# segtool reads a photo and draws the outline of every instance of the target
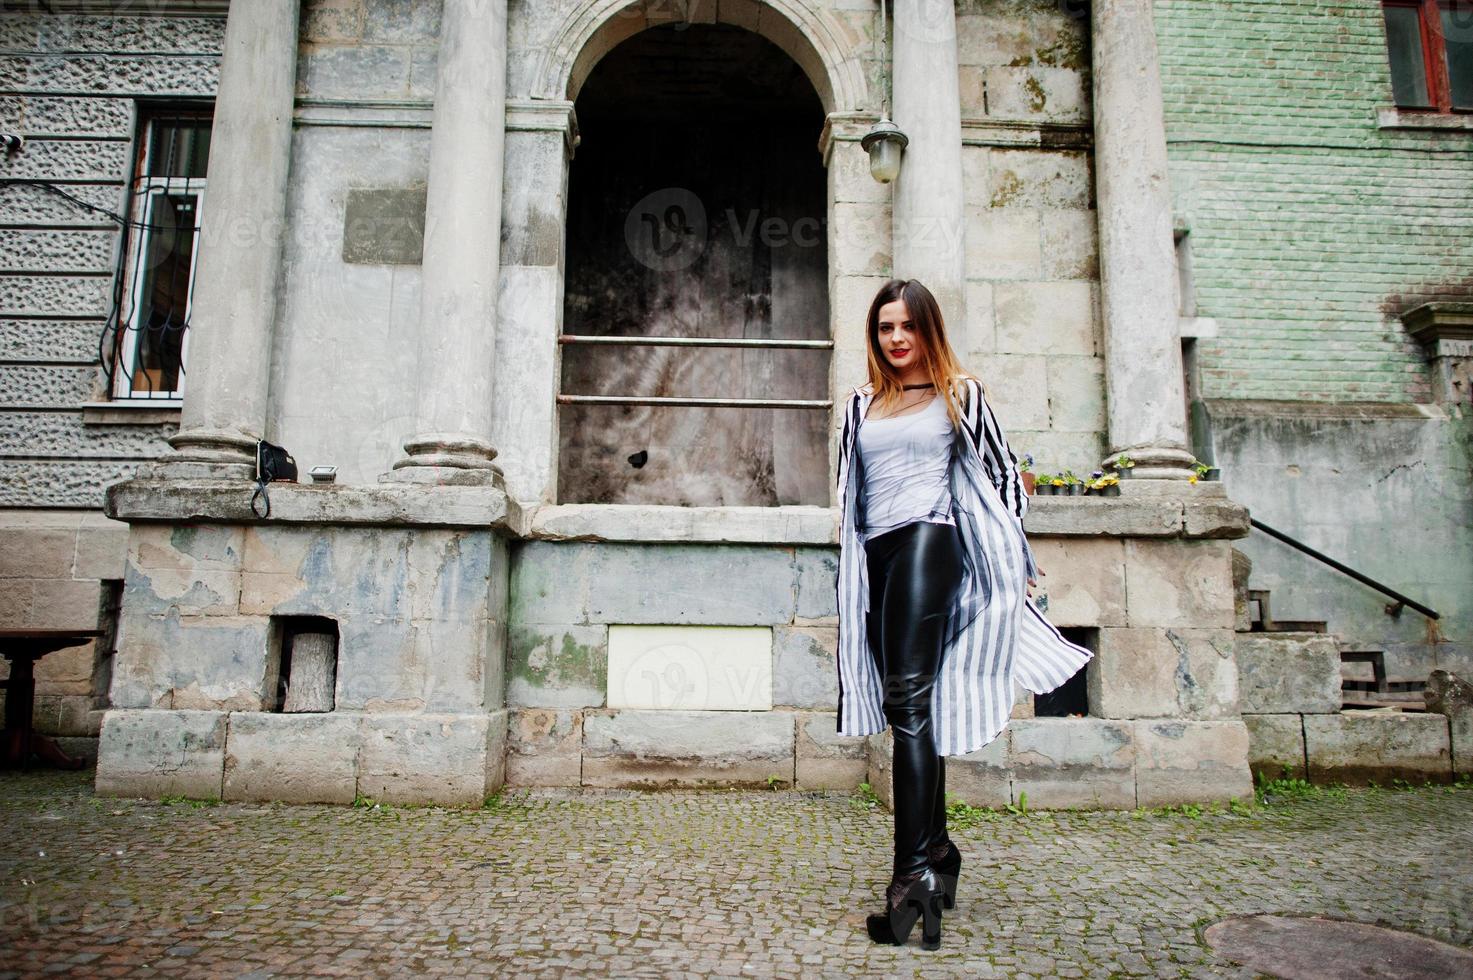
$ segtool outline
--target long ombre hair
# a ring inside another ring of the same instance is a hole
[[[878,338],[879,312],[884,305],[900,299],[905,303],[913,329],[919,339],[916,351],[929,379],[946,402],[947,412],[954,430],[960,426],[960,381],[964,378],[976,379],[986,393],[986,385],[963,366],[947,339],[942,312],[933,294],[918,280],[891,279],[879,289],[869,308],[866,327],[868,376],[874,399],[887,408],[898,401],[904,393],[899,373],[885,357]]]

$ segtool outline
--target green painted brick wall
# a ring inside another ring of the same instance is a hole
[[[1189,228],[1197,315],[1216,318],[1220,335],[1198,341],[1203,397],[1344,401],[1422,402],[1431,400],[1428,366],[1419,345],[1407,336],[1395,314],[1420,300],[1473,297],[1473,132],[1380,129],[1376,112],[1393,104],[1380,0],[1157,0],[1154,5],[1163,78],[1171,182],[1177,219]]]

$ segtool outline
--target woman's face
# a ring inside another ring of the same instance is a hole
[[[904,299],[897,299],[884,305],[879,309],[877,319],[877,340],[884,357],[899,372],[903,373],[909,368],[920,363],[920,349],[924,341],[914,329]]]

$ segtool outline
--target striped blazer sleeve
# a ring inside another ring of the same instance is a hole
[[[835,486],[841,490],[845,490],[845,481],[847,470],[851,431],[854,424],[854,408],[859,396],[857,390],[851,392],[845,402],[844,419],[838,447]]]
[[[1022,526],[1030,502],[1015,457],[978,381],[967,379],[968,400],[975,400],[966,413],[968,433],[982,460],[986,474],[997,490],[1001,501],[1008,512],[1016,521],[1023,544],[1027,574],[1031,579],[1037,576],[1037,566]]]

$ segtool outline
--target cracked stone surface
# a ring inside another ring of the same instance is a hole
[[[1346,790],[1226,811],[977,812],[952,824],[965,861],[957,908],[945,915],[941,950],[921,951],[918,928],[906,948],[871,946],[863,916],[876,909],[890,868],[891,814],[837,792],[507,790],[486,809],[166,802],[95,797],[89,772],[0,773],[0,978],[75,971],[98,976],[368,974],[482,975],[502,967],[523,974],[875,976],[915,972],[989,977],[1256,976],[1253,970],[1220,957],[1201,939],[1204,928],[1225,917],[1258,913],[1322,916],[1400,929],[1464,947],[1473,946],[1473,788]]]

